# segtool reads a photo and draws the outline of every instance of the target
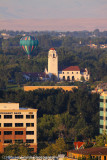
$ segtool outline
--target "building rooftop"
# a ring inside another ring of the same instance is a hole
[[[107,91],[105,91],[101,93],[101,96],[107,96]]]
[[[107,147],[92,147],[94,148],[90,148],[78,150],[73,150],[67,152],[69,152],[78,154],[87,155],[107,155]]]
[[[0,103],[0,110],[34,110],[31,108],[22,108],[24,107],[20,108],[19,107],[19,103],[12,103],[8,102],[10,103]]]
[[[49,49],[52,50],[56,50],[53,48]]]
[[[63,71],[80,71],[80,68],[77,66],[71,66],[69,67],[68,67],[62,70]]]
[[[85,144],[83,143],[85,142],[81,142],[77,141],[79,142],[74,142],[74,146],[76,150],[77,147],[78,149]]]
[[[8,110],[11,109],[9,110],[13,109],[15,110],[19,109],[19,103],[13,103],[7,102],[9,103],[0,103],[0,110]]]

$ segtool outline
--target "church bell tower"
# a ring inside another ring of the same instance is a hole
[[[51,48],[48,53],[48,74],[51,79],[51,76],[54,75],[58,78],[58,56],[54,48]]]

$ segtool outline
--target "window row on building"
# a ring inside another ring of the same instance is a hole
[[[12,119],[13,117],[13,115],[4,115],[4,119]],[[24,115],[15,115],[15,119],[23,119],[24,117]],[[34,115],[26,115],[26,119],[34,119]],[[0,117],[1,119],[1,114]]]
[[[25,133],[22,131],[16,131],[15,130],[15,135],[23,135]],[[4,135],[12,135],[12,134],[14,131],[4,131]],[[34,131],[26,131],[26,135],[34,135]],[[0,130],[0,134],[1,136],[1,132]]]
[[[74,73],[75,72],[62,72],[63,74],[67,74],[65,73],[70,74],[68,73],[73,74],[78,74],[78,72]],[[79,72],[79,74],[80,74],[80,73]]]
[[[5,138],[4,143],[15,143],[13,142],[18,143],[23,143],[23,139],[16,139],[14,140],[10,139],[6,139]],[[34,143],[34,139],[26,139],[26,143]],[[0,141],[1,143],[1,138]]]
[[[2,127],[12,127],[13,125],[13,123],[4,123],[4,126]],[[15,123],[15,127],[23,127],[25,125],[22,123]],[[26,123],[26,127],[34,127],[34,123]],[[0,126],[1,128],[1,124],[0,122]]]

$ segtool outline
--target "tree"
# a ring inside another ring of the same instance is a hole
[[[29,145],[25,143],[17,143],[13,144],[9,144],[5,149],[4,154],[6,156],[28,156],[30,154],[29,149]]]
[[[23,81],[23,76],[21,72],[16,72],[15,75],[15,79],[17,84],[20,85]]]
[[[105,133],[104,133],[100,135],[95,137],[95,145],[94,146],[96,147],[105,146],[105,145],[107,142],[107,134]]]
[[[84,148],[89,148],[93,147],[94,144],[92,142],[88,142],[88,140],[84,145],[83,144]]]
[[[6,89],[6,84],[4,80],[0,79],[0,89]]]
[[[83,81],[84,83],[85,79],[84,76],[81,76],[81,81]]]
[[[58,138],[55,143],[56,144],[49,144],[47,148],[46,146],[46,148],[41,150],[40,153],[41,156],[57,156],[58,154],[65,153],[66,149],[66,144],[63,138]]]

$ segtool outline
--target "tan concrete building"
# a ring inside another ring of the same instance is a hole
[[[11,143],[20,142],[25,142],[31,145],[29,147],[31,151],[36,152],[37,150],[37,109],[21,108],[19,108],[19,103],[0,103],[0,151],[1,153],[4,152],[4,148]]]
[[[78,89],[78,86],[24,86],[24,91],[31,91],[39,89],[45,89],[43,90],[50,89],[62,89],[66,91],[71,91],[75,88]]]

